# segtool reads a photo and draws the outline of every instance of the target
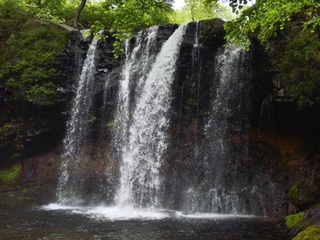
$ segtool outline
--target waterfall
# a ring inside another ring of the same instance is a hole
[[[198,153],[200,150],[200,159],[197,168],[200,172],[196,173],[193,182],[197,182],[197,185],[191,182],[185,193],[185,200],[184,211],[191,212],[208,212],[234,214],[248,214],[242,205],[241,192],[246,186],[238,186],[243,183],[237,183],[236,176],[238,173],[236,160],[238,152],[236,154],[231,142],[232,135],[236,137],[243,132],[249,130],[250,126],[248,119],[251,107],[250,102],[250,76],[244,70],[248,61],[247,54],[240,48],[234,48],[230,43],[221,53],[216,56],[215,71],[215,77],[212,85],[211,98],[212,100],[209,120],[205,127],[206,139],[202,145],[198,147]],[[240,158],[247,158],[247,149],[243,147]]]
[[[159,175],[159,170],[164,152],[168,143],[167,131],[169,122],[168,113],[172,96],[171,95],[171,86],[176,65],[175,65],[179,52],[186,25],[181,25],[164,44],[160,52],[157,56],[148,73],[148,67],[150,64],[148,53],[142,56],[138,52],[148,51],[152,47],[153,35],[149,33],[147,40],[148,44],[141,51],[141,46],[142,38],[138,38],[136,45],[129,57],[127,52],[127,61],[123,73],[123,78],[121,84],[119,93],[117,122],[118,128],[116,139],[119,148],[118,151],[122,162],[120,170],[120,185],[115,198],[116,205],[121,206],[148,207],[157,207],[159,204],[158,197],[161,179]],[[133,101],[130,100],[130,82],[128,76],[132,77],[132,69],[139,79],[135,91],[135,104],[130,106]],[[134,71],[136,67],[138,71]]]
[[[77,195],[81,190],[81,181],[78,179],[71,179],[72,170],[76,170],[81,167],[81,156],[77,155],[81,147],[90,131],[91,111],[93,99],[93,86],[95,71],[95,59],[98,43],[98,38],[94,38],[88,50],[81,73],[77,80],[76,93],[75,97],[73,100],[71,111],[71,116],[67,124],[67,132],[64,141],[64,150],[62,158],[63,158],[60,168],[61,175],[58,184],[57,197],[60,204],[72,204],[79,203],[79,196]]]
[[[195,38],[195,42],[193,46],[192,53],[192,71],[194,75],[193,77],[197,83],[197,97],[198,101],[197,105],[200,105],[199,104],[200,91],[201,77],[202,65],[201,67],[202,60],[200,54],[200,44],[199,40],[200,36],[200,29],[199,31],[200,25],[201,24],[198,20],[196,23]],[[197,106],[197,115],[199,115],[199,107]]]
[[[133,50],[130,52],[130,42],[127,40],[124,45],[126,60],[123,69],[121,73],[121,78],[119,86],[117,102],[116,119],[116,131],[114,140],[114,144],[120,153],[126,148],[128,132],[128,129],[130,125],[131,104],[134,100],[136,93],[131,91],[131,89],[135,89],[134,85],[138,80],[138,85],[142,85],[146,77],[150,70],[150,64],[154,59],[155,52],[153,52],[156,38],[157,27],[152,27],[148,29],[140,31],[137,35]],[[118,146],[124,146],[120,150]]]
[[[86,203],[94,205],[110,205],[116,209],[170,209],[189,213],[194,212],[232,214],[251,214],[260,213],[254,208],[264,208],[263,200],[260,191],[261,185],[254,183],[256,168],[246,170],[244,166],[250,165],[249,142],[246,134],[251,128],[250,124],[251,104],[250,98],[251,92],[250,59],[246,52],[229,44],[223,49],[215,48],[210,44],[210,49],[201,34],[204,28],[201,22],[181,25],[167,40],[168,33],[163,33],[160,27],[152,27],[138,32],[134,38],[124,42],[124,51],[119,69],[105,71],[105,82],[98,101],[93,101],[96,96],[94,86],[98,40],[94,38],[89,48],[82,71],[78,79],[76,95],[73,102],[71,116],[67,124],[67,133],[64,142],[64,151],[57,196],[59,205],[82,205]],[[98,107],[102,117],[94,125],[93,102],[102,104]],[[106,150],[97,159],[91,155],[97,148]],[[101,138],[92,143],[89,137],[92,126],[96,134],[93,138]],[[118,96],[106,99],[109,90]],[[84,144],[89,145],[87,154],[82,154]],[[92,167],[97,161],[102,161],[96,167]],[[112,129],[108,124],[112,121]],[[163,44],[158,44],[167,38]],[[264,113],[268,110],[265,106]]]
[[[246,187],[235,178],[238,173],[238,168],[237,157],[248,159],[246,146],[239,152],[235,152],[231,143],[231,136],[237,137],[241,133],[249,130],[250,126],[248,120],[251,108],[250,101],[250,76],[244,71],[248,62],[248,56],[242,48],[234,48],[230,43],[222,53],[217,55],[215,68],[216,76],[216,88],[213,93],[212,115],[206,128],[207,136],[211,141],[209,145],[211,149],[208,156],[216,161],[213,164],[214,168],[214,172],[210,172],[213,184],[210,190],[206,195],[207,200],[209,200],[209,208],[215,212],[238,214],[249,214],[243,208],[241,201],[241,193]]]

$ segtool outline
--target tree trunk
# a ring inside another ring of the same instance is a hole
[[[74,22],[74,27],[77,28],[78,28],[78,25],[80,25],[80,27],[82,27],[80,23],[79,23],[80,15],[82,11],[85,6],[87,0],[81,0],[81,2],[76,12]]]

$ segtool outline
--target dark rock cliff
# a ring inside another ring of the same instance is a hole
[[[87,48],[87,44],[81,44],[80,33],[76,32],[71,32],[69,41],[65,48],[58,53],[52,66],[57,70],[50,80],[54,83],[60,86],[57,90],[57,98],[53,105],[38,106],[27,101],[23,102],[9,97],[6,101],[0,101],[2,121],[12,123],[2,126],[0,143],[1,147],[0,152],[1,157],[0,162],[0,166],[10,165],[14,160],[32,156],[50,151],[63,137],[65,129],[65,123],[68,116],[67,112],[69,107],[69,103],[72,96],[72,84],[74,81],[74,77],[81,66],[81,60],[78,56],[84,54]]]

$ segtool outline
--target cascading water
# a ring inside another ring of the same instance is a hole
[[[176,66],[176,62],[185,30],[187,25],[181,25],[164,44],[153,65],[150,71],[142,72],[146,75],[138,76],[138,83],[135,92],[135,105],[129,108],[130,95],[128,73],[131,77],[131,71],[134,66],[147,70],[145,64],[149,65],[151,62],[138,58],[141,46],[138,41],[127,63],[123,73],[124,78],[120,88],[119,97],[119,104],[123,103],[122,107],[118,107],[118,113],[117,124],[119,127],[116,138],[118,144],[121,161],[122,160],[120,172],[120,185],[115,199],[116,205],[121,206],[148,207],[158,207],[159,203],[158,199],[161,179],[159,175],[159,171],[162,155],[168,144],[167,135],[167,131],[169,122],[168,113],[172,96],[171,95],[171,85],[173,81],[173,76]],[[151,35],[149,35],[148,43],[152,42]],[[149,51],[148,47],[145,51]]]
[[[250,76],[245,75],[249,73],[244,72],[245,66],[248,62],[248,56],[242,48],[233,48],[230,43],[222,53],[217,56],[215,72],[217,84],[216,89],[213,94],[212,114],[206,129],[208,139],[211,140],[209,145],[211,149],[210,153],[208,157],[215,160],[213,164],[215,172],[211,172],[211,179],[214,184],[206,195],[209,201],[211,211],[217,212],[239,214],[249,214],[241,209],[242,208],[239,197],[239,188],[238,183],[232,181],[237,173],[237,165],[233,162],[234,156],[230,138],[232,134],[237,135],[250,129],[248,117],[250,113]],[[244,148],[242,153],[244,158],[248,158]],[[241,189],[245,186],[240,186]]]
[[[273,199],[279,192],[269,179],[264,177],[266,164],[263,160],[274,160],[273,151],[264,155],[259,150],[268,150],[250,139],[252,131],[249,119],[251,108],[251,87],[250,64],[246,53],[229,45],[222,50],[223,39],[217,32],[216,23],[223,30],[221,20],[206,21],[184,25],[174,32],[178,25],[169,25],[149,28],[138,33],[136,37],[125,43],[125,58],[117,62],[112,58],[112,40],[99,43],[97,39],[92,40],[81,74],[78,79],[76,95],[72,105],[72,114],[67,126],[60,180],[57,193],[58,202],[44,206],[44,210],[61,210],[57,212],[34,210],[30,211],[4,212],[2,225],[4,237],[31,236],[38,238],[110,239],[253,239],[290,239],[286,234],[277,232],[276,223],[270,224],[266,218],[256,218],[247,214],[264,215],[271,209],[263,207],[274,205],[277,211],[279,200]],[[267,117],[272,113],[267,101],[263,101],[260,119]]]
[[[117,101],[116,124],[114,143],[117,149],[117,151],[121,153],[122,149],[116,146],[125,146],[127,141],[128,131],[128,127],[130,126],[131,104],[134,100],[135,92],[131,93],[131,89],[136,89],[131,85],[135,84],[134,80],[138,80],[140,86],[144,81],[147,75],[150,70],[150,62],[152,62],[154,57],[150,52],[155,43],[156,37],[157,27],[152,27],[148,29],[141,31],[137,34],[135,45],[131,53],[130,49],[130,42],[126,41],[124,46],[126,59],[123,69],[121,73],[121,78],[119,86]]]
[[[200,159],[197,165],[198,173],[195,173],[196,176],[184,193],[185,203],[182,210],[189,212],[209,212],[229,214],[251,214],[250,210],[245,209],[241,195],[241,191],[245,190],[246,186],[236,178],[238,173],[237,164],[237,158],[248,159],[246,146],[242,148],[241,152],[235,152],[232,141],[232,136],[237,136],[243,132],[249,130],[250,100],[250,77],[248,73],[244,71],[248,62],[247,54],[241,48],[234,48],[229,44],[222,53],[218,54],[216,58],[214,83],[212,86],[212,104],[209,120],[205,128],[206,134],[206,138],[203,144],[197,148],[197,152],[200,152]],[[254,194],[254,187],[249,190]]]
[[[256,186],[244,176],[246,172],[238,169],[248,160],[248,148],[241,134],[250,130],[249,117],[251,108],[250,101],[250,80],[248,56],[241,48],[235,48],[230,45],[214,54],[203,56],[204,50],[201,34],[203,27],[200,23],[193,23],[189,29],[188,24],[180,26],[163,45],[159,53],[158,27],[152,27],[138,33],[135,39],[125,42],[125,60],[117,85],[118,92],[112,132],[113,159],[105,164],[104,177],[109,186],[92,187],[91,192],[84,197],[85,187],[77,173],[73,174],[73,168],[85,168],[81,157],[78,153],[81,146],[86,140],[89,132],[92,103],[94,96],[92,83],[94,79],[95,67],[95,58],[98,40],[94,39],[90,46],[79,81],[76,96],[73,103],[71,118],[68,122],[60,181],[58,187],[58,203],[64,205],[78,205],[85,202],[93,203],[84,198],[96,191],[105,192],[106,199],[101,198],[94,204],[113,205],[113,212],[120,209],[151,209],[164,208],[187,212],[235,214],[254,214],[259,212],[252,208],[253,203],[261,208],[262,202]],[[180,136],[185,137],[182,132],[194,122],[194,139],[178,141]],[[181,48],[188,49],[192,59],[181,61]],[[170,120],[179,122],[177,138],[174,137]],[[103,134],[107,119],[102,116],[99,126]],[[211,68],[212,72],[205,78],[203,74]],[[180,88],[182,95],[174,96]],[[105,101],[102,110],[108,111]],[[172,114],[178,115],[177,119],[173,120]],[[103,211],[99,208],[93,211]],[[247,202],[251,197],[252,203]],[[216,56],[209,60],[209,56]],[[184,113],[190,114],[187,118]]]
[[[60,169],[61,175],[59,180],[57,193],[58,203],[63,204],[75,204],[79,203],[82,189],[81,183],[81,179],[75,179],[70,175],[74,171],[70,168],[72,167],[76,169],[81,167],[81,157],[76,155],[84,142],[90,130],[90,111],[92,107],[93,95],[93,86],[95,70],[95,59],[98,43],[98,38],[94,38],[88,50],[86,58],[80,75],[78,79],[76,90],[76,94],[72,104],[71,117],[67,124],[67,133],[64,142],[64,152],[62,157],[63,159]]]
[[[193,76],[197,82],[197,98],[199,99],[200,94],[201,74],[202,68],[201,63],[202,65],[202,61],[200,57],[200,44],[199,40],[200,36],[200,22],[196,22],[195,38],[195,42],[193,46],[192,55],[192,71],[194,74],[194,76]],[[197,109],[197,115],[199,115],[199,106]]]

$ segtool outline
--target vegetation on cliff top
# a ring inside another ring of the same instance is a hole
[[[207,0],[193,0],[189,1],[186,1],[186,3],[183,7],[172,12],[170,16],[170,22],[181,24],[185,22],[204,20],[205,19],[220,18],[225,21],[228,21],[236,18],[236,15],[232,13],[231,9],[227,6],[215,1],[209,3]]]
[[[275,73],[274,81],[278,90],[283,90],[285,95],[297,101],[300,107],[309,106],[315,104],[320,104],[320,82],[319,78],[320,74],[320,43],[319,39],[320,29],[320,18],[319,14],[320,8],[320,3],[316,0],[290,1],[268,0],[257,0],[255,4],[241,13],[240,17],[233,21],[226,24],[227,35],[227,39],[248,47],[250,43],[247,37],[249,35],[257,37],[259,41],[265,48],[271,57],[272,63],[269,70]]]
[[[90,1],[62,0],[36,0],[32,1],[26,0],[17,1],[11,0],[0,0],[0,53],[2,57],[0,61],[1,66],[0,73],[1,100],[25,100],[40,105],[47,105],[55,102],[58,86],[53,77],[56,70],[53,66],[54,58],[58,51],[62,49],[68,38],[67,31],[57,25],[61,23],[82,28],[90,28],[94,32],[105,28],[109,28],[117,40],[114,44],[116,55],[122,50],[122,41],[131,37],[133,32],[146,27],[170,22],[169,17],[174,21],[178,22],[172,18],[171,0],[156,1],[152,0],[143,0],[139,1],[129,0]],[[207,19],[214,11],[213,6],[207,12]],[[202,5],[197,8],[202,9]]]
[[[185,5],[182,9],[174,11],[172,7],[172,0],[143,0],[139,1],[131,0],[104,0],[100,1],[74,0],[0,0],[0,26],[1,54],[0,85],[4,91],[10,90],[31,102],[42,105],[49,104],[53,101],[57,87],[53,81],[49,80],[55,71],[51,65],[55,54],[63,45],[66,41],[66,33],[50,23],[64,23],[72,26],[90,28],[95,32],[103,28],[109,28],[117,40],[115,44],[116,54],[121,50],[121,42],[131,36],[132,32],[148,26],[172,22],[179,22],[206,19],[212,17],[223,16],[226,20],[234,17],[225,6],[217,4],[217,0],[187,0]],[[229,0],[229,4],[238,15],[237,19],[230,21],[225,25],[227,33],[227,39],[243,45],[249,44],[247,35],[256,36],[269,54],[272,61],[269,71],[274,72],[274,82],[278,90],[284,91],[285,96],[298,102],[301,107],[320,103],[319,85],[320,65],[319,17],[320,3],[315,0],[292,1],[264,0],[258,0],[250,7],[244,7],[248,0]],[[1,99],[8,97],[1,91]]]
[[[66,42],[67,36],[66,32],[48,23],[44,23],[34,19],[28,19],[23,16],[19,19],[9,19],[8,22],[13,24],[3,24],[0,28],[10,31],[10,36],[3,42],[3,46],[0,50],[2,56],[1,63],[2,67],[0,70],[0,84],[13,93],[13,97],[22,97],[31,102],[41,105],[51,104],[55,99],[57,86],[50,79],[56,70],[52,65],[58,49],[61,49]],[[7,99],[3,96],[4,101]]]
[[[56,54],[61,50],[68,40],[68,31],[58,25],[58,23],[64,23],[68,25],[72,25],[78,8],[79,1],[71,0],[41,0],[33,1],[23,0],[19,1],[9,0],[0,0],[0,53],[1,57],[0,62],[0,98],[2,102],[9,100],[26,100],[38,105],[47,105],[55,102],[58,86],[53,77],[56,70],[53,65]],[[112,1],[88,2],[82,12],[82,22],[81,26],[95,30],[107,27],[111,27],[115,38],[117,39],[115,49],[120,49],[122,40],[129,37],[134,30],[152,25],[168,22],[167,14],[165,12],[172,10],[166,1],[157,1],[156,5],[154,1],[149,0],[139,1],[121,1],[116,0]]]

